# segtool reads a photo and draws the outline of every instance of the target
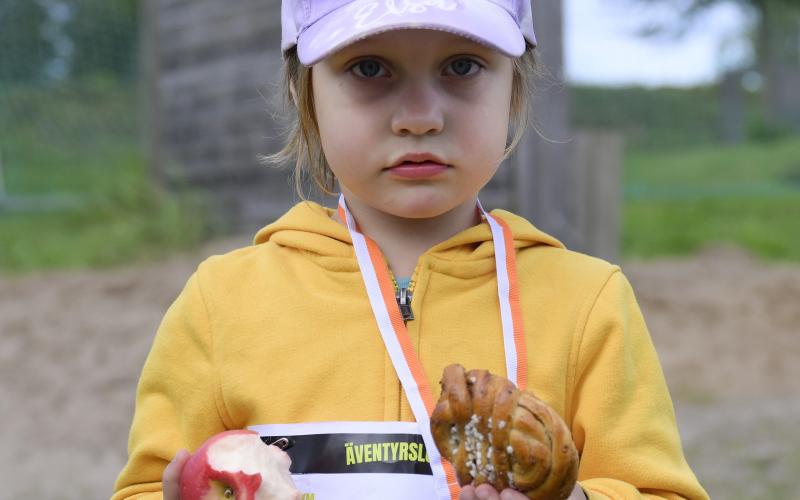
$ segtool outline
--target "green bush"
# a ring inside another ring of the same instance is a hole
[[[577,128],[602,129],[619,131],[625,135],[626,142],[634,149],[665,149],[710,144],[718,141],[718,108],[716,88],[711,86],[688,88],[600,87],[576,86],[570,88],[571,106],[570,110],[572,123]]]

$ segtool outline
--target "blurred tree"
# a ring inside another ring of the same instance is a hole
[[[759,13],[768,11],[771,7],[776,5],[793,6],[800,6],[800,0],[684,0],[680,1],[672,0],[637,0],[641,3],[659,4],[668,4],[680,10],[681,17],[685,20],[692,20],[698,15],[709,9],[725,3],[730,4],[738,4],[747,7],[752,8]],[[655,25],[654,29],[659,29]]]
[[[120,79],[130,79],[136,73],[137,29],[138,20],[137,16],[138,4],[137,0],[58,0],[69,6],[72,14],[64,27],[64,32],[71,41],[74,48],[70,63],[70,75],[76,78],[101,75],[111,76]]]
[[[685,0],[681,1],[671,0],[636,0],[641,3],[670,5],[678,10],[679,26],[668,26],[657,22],[646,26],[641,33],[645,35],[654,35],[669,31],[680,35],[698,19],[701,14],[721,4],[736,4],[749,10],[758,16],[758,22],[755,40],[757,55],[759,63],[767,61],[773,53],[783,48],[785,44],[776,42],[774,33],[776,26],[780,25],[787,21],[785,14],[800,11],[800,0]],[[795,50],[800,50],[800,47],[795,46]]]
[[[641,3],[667,5],[678,9],[679,26],[670,26],[656,23],[645,27],[641,32],[645,35],[653,35],[669,31],[678,35],[684,33],[706,11],[721,4],[736,4],[756,15],[755,32],[752,34],[756,67],[764,78],[765,85],[763,89],[764,103],[764,114],[767,121],[780,126],[790,126],[800,130],[800,105],[797,98],[797,90],[800,79],[800,0],[635,0]]]
[[[135,75],[138,35],[138,0],[0,0],[0,80],[26,82],[49,78],[79,78],[102,75],[118,79],[128,79]]]
[[[26,82],[40,79],[45,76],[45,67],[55,54],[54,47],[44,37],[43,27],[48,19],[48,14],[45,8],[40,3],[29,0],[1,0],[0,5],[0,81],[19,81]]]

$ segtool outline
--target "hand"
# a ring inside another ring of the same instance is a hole
[[[513,489],[506,489],[499,493],[492,487],[487,484],[482,484],[476,488],[471,485],[464,486],[461,490],[459,500],[528,500],[527,496]],[[587,497],[580,486],[576,483],[575,487],[567,500],[585,500]]]
[[[471,485],[463,486],[458,500],[528,500],[528,497],[521,493],[515,490],[507,488],[502,493],[498,493],[491,485],[483,484],[476,488]]]
[[[173,459],[166,467],[162,475],[163,500],[180,500],[180,477],[183,469],[190,456],[189,452],[185,450],[180,450]]]

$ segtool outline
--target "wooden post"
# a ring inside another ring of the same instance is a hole
[[[573,246],[578,238],[568,219],[568,209],[564,195],[568,188],[566,174],[567,148],[566,143],[569,139],[569,97],[564,80],[563,61],[563,8],[561,0],[535,1],[533,7],[534,23],[539,43],[538,50],[540,68],[546,76],[535,80],[532,113],[533,120],[511,162],[515,169],[516,181],[516,210],[543,230],[559,238],[568,246]]]
[[[760,32],[759,63],[765,79],[763,94],[766,116],[771,125],[800,131],[800,102],[797,98],[797,90],[800,83],[800,44],[795,43],[800,37],[800,6],[771,1],[763,3],[763,12],[761,17]]]
[[[622,199],[621,176],[621,167],[623,151],[623,139],[618,133],[577,131],[574,135],[571,145],[568,164],[570,220],[577,237],[573,245],[573,249],[605,259],[611,262],[617,262],[620,256],[621,212]]]
[[[746,98],[742,84],[742,79],[745,73],[741,70],[727,73],[723,77],[719,85],[719,98],[720,114],[719,121],[720,133],[722,141],[729,144],[739,144],[744,142],[746,134]]]
[[[4,172],[3,155],[2,149],[0,146],[0,199],[4,199],[6,195],[5,176]]]
[[[533,122],[511,161],[516,178],[514,208],[541,229],[555,236],[571,249],[613,261],[619,258],[622,139],[614,134],[576,134],[570,129],[569,120],[570,101],[563,70],[563,9],[561,0],[534,2],[534,21],[537,32],[540,68],[546,76],[536,79],[533,102]]]

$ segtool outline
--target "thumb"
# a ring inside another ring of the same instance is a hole
[[[191,455],[187,450],[181,449],[175,456],[171,462],[167,465],[162,475],[162,488],[164,500],[180,500],[180,477],[184,467]]]

